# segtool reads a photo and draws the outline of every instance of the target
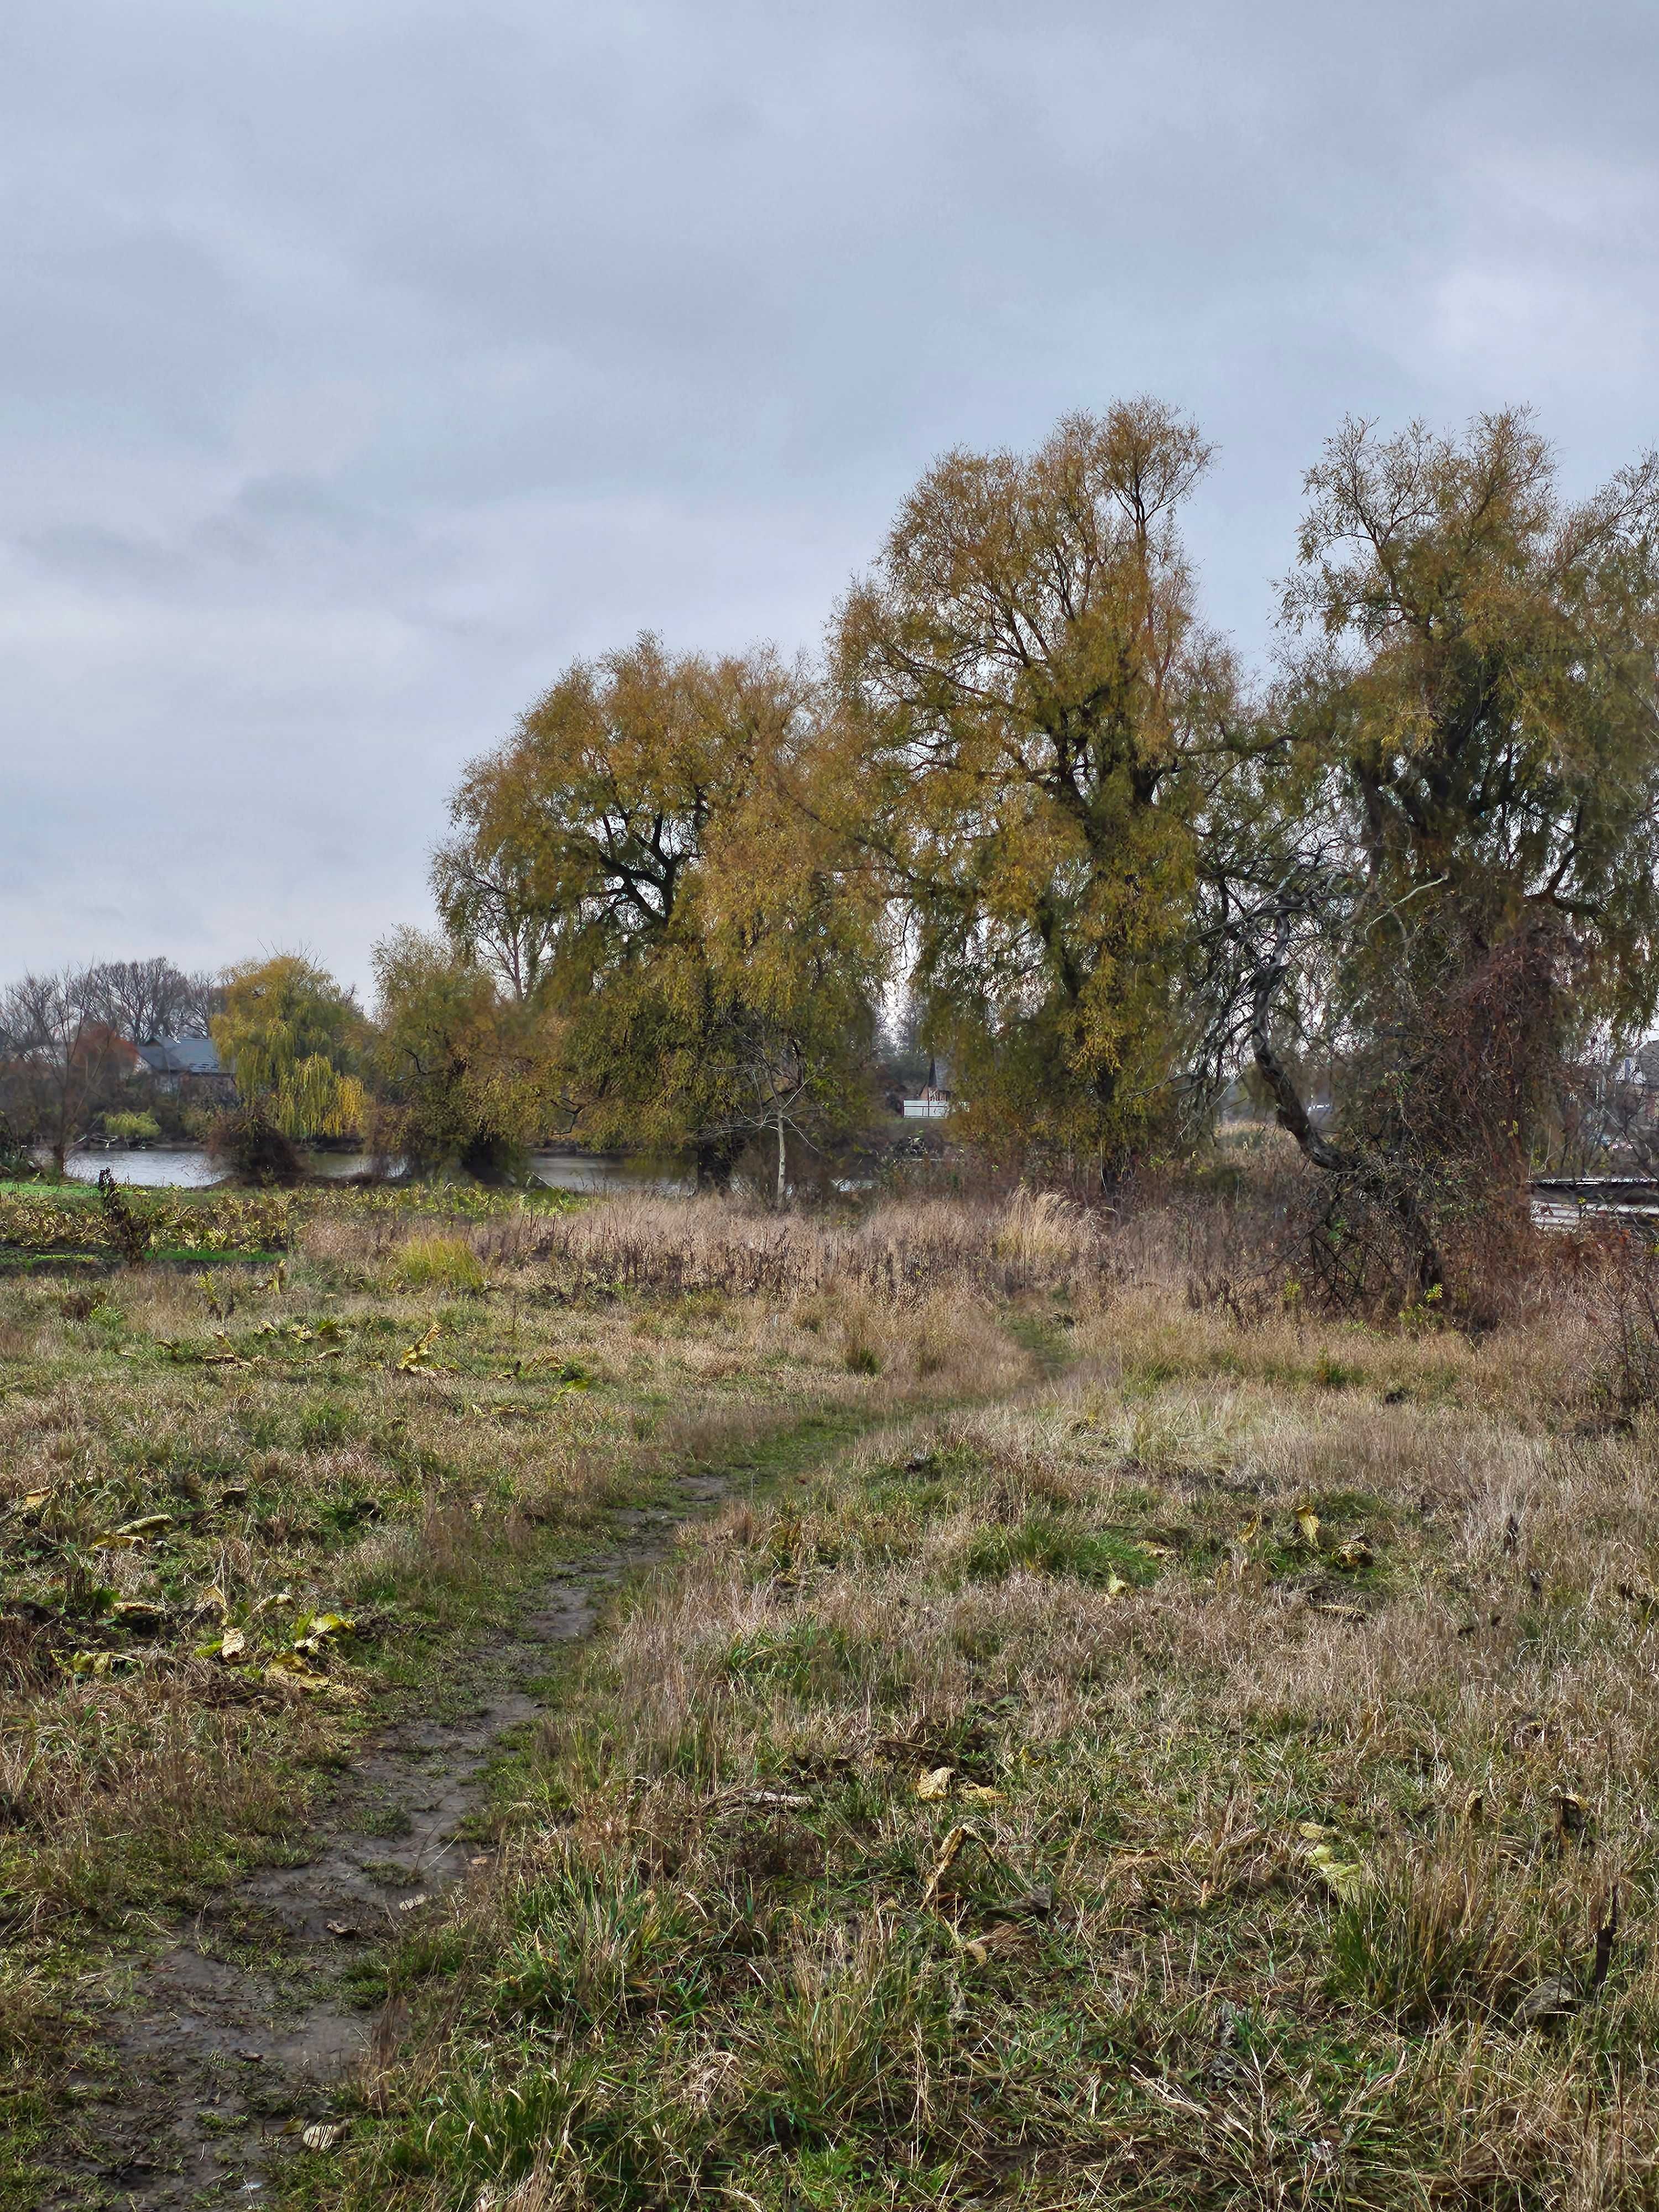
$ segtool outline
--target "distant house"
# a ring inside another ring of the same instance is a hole
[[[943,1118],[951,1112],[951,1095],[948,1091],[931,1085],[925,1085],[918,1096],[903,1097],[901,1107],[905,1119]]]
[[[188,1037],[153,1042],[136,1047],[138,1059],[149,1071],[157,1090],[202,1103],[228,1103],[234,1099],[234,1081],[230,1073],[223,1068],[212,1038]]]

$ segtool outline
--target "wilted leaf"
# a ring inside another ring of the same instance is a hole
[[[427,1893],[419,1893],[415,1896],[398,1901],[398,1911],[405,1913],[411,1912],[427,1905],[431,1900]]]
[[[332,1686],[326,1674],[317,1669],[298,1650],[275,1655],[263,1670],[263,1679],[273,1686],[307,1692],[323,1692]]]
[[[87,1650],[74,1652],[64,1664],[77,1677],[97,1678],[106,1677],[113,1673],[129,1671],[137,1663],[131,1654]]]
[[[53,1492],[49,1488],[26,1492],[18,1503],[19,1510],[27,1512],[36,1512],[53,1496]]]
[[[429,1370],[434,1364],[430,1347],[439,1331],[439,1323],[435,1319],[420,1338],[404,1351],[397,1364],[398,1372],[418,1372]]]
[[[192,1610],[198,1613],[216,1613],[222,1618],[228,1612],[228,1605],[225,1593],[220,1586],[214,1584],[204,1589],[196,1600]]]
[[[915,1785],[915,1796],[924,1801],[939,1801],[948,1797],[955,1770],[951,1766],[944,1765],[921,1774]]]
[[[326,1931],[337,1938],[343,1939],[356,1936],[358,1931],[356,1923],[341,1921],[327,1921],[325,1924]]]
[[[1368,1540],[1362,1534],[1347,1539],[1330,1554],[1334,1564],[1340,1567],[1349,1570],[1362,1569],[1374,1564],[1374,1552]]]
[[[299,1624],[294,1644],[295,1651],[316,1653],[319,1651],[326,1640],[338,1634],[352,1632],[356,1624],[351,1617],[331,1613],[325,1613],[312,1616],[309,1620]]]
[[[1006,1959],[1030,1954],[1036,1948],[1031,1935],[1012,1920],[997,1921],[981,1936],[968,1942],[963,1948],[965,1955],[975,1965],[982,1966],[998,1959]]]
[[[1296,1508],[1295,1516],[1302,1537],[1310,1548],[1317,1549],[1321,1524],[1320,1516],[1310,1505]]]
[[[1298,1832],[1306,1840],[1316,1843],[1328,1838],[1336,1832],[1332,1827],[1313,1821],[1305,1821],[1298,1824]]]
[[[1114,1570],[1110,1570],[1103,1587],[1104,1595],[1114,1597],[1130,1589],[1131,1585]]]
[[[1307,1855],[1312,1869],[1345,1905],[1355,1902],[1363,1892],[1366,1878],[1364,1869],[1361,1863],[1340,1859],[1328,1843],[1319,1843],[1311,1847]]]
[[[332,2148],[345,2134],[343,2123],[318,2123],[307,2127],[301,2134],[301,2141],[305,2148],[313,2151],[324,2152]]]
[[[929,1909],[936,1903],[941,1887],[965,1843],[975,1832],[964,1825],[957,1825],[948,1832],[924,1885],[921,1903],[924,1909]]]
[[[252,1607],[252,1613],[257,1616],[270,1609],[290,1605],[295,1602],[294,1594],[289,1589],[285,1588],[276,1592],[268,1594],[258,1601]]]
[[[246,1633],[238,1627],[227,1627],[220,1638],[209,1643],[197,1647],[198,1656],[219,1658],[227,1662],[233,1662],[245,1651],[246,1642]]]
[[[996,1788],[975,1784],[969,1784],[963,1786],[959,1794],[967,1802],[982,1804],[1001,1802],[1003,1793]]]

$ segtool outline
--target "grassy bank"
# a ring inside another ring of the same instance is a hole
[[[678,1557],[588,1657],[511,1784],[510,1851],[390,1960],[400,2039],[362,2081],[347,2142],[293,2176],[296,2203],[538,2212],[555,2207],[1010,2205],[1640,2207],[1659,2197],[1652,1796],[1657,1722],[1655,1426],[1622,1387],[1595,1291],[1565,1275],[1480,1345],[1436,1330],[1224,1318],[1188,1303],[1178,1222],[1109,1237],[1066,1293],[1009,1292],[1028,1329],[1065,1338],[1064,1376],[990,1407],[899,1417],[828,1466],[687,1534]]]

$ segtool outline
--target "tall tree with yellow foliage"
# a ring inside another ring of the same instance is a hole
[[[1196,428],[1170,408],[1144,398],[1065,419],[1034,453],[951,452],[904,501],[873,574],[848,593],[837,619],[833,650],[847,767],[824,799],[848,833],[880,851],[914,930],[915,986],[933,1040],[951,1054],[972,1130],[992,1140],[1122,1160],[1167,1107],[1181,1040],[1174,987],[1190,928],[1204,763],[1229,724],[1236,682],[1230,656],[1201,627],[1178,515],[1211,456]]]
[[[670,653],[648,635],[596,663],[575,663],[525,716],[510,743],[471,769],[452,805],[456,832],[434,864],[438,904],[451,933],[503,968],[502,943],[537,945],[533,999],[558,1032],[558,1053],[575,1127],[592,1144],[690,1152],[700,1183],[723,1186],[738,1156],[760,1131],[828,1129],[854,1112],[881,967],[880,908],[843,882],[828,834],[798,799],[816,770],[822,732],[821,697],[809,678],[767,652],[719,659]]]

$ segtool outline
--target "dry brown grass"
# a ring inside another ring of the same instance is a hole
[[[1483,1340],[1188,1310],[1177,1265],[1094,1231],[1087,1280],[1066,1249],[1072,1370],[1045,1395],[919,1419],[856,1448],[838,1468],[690,1534],[678,1564],[608,1640],[543,1742],[514,1854],[398,1970],[427,2025],[378,2092],[347,2199],[353,2205],[836,2205],[938,2204],[1574,2208],[1633,2212],[1659,2199],[1659,2109],[1648,2058],[1659,2020],[1651,1778],[1659,1763],[1659,1417],[1614,1412],[1600,1375],[1605,1284],[1565,1270],[1551,1308]],[[1019,1265],[1052,1267],[1021,1224]]]

